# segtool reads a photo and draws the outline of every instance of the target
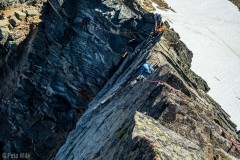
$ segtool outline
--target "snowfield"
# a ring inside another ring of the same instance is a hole
[[[195,0],[165,0],[169,5],[176,12],[157,10],[163,17],[163,19],[168,20],[171,26],[180,35],[181,39],[193,53],[192,70],[206,80],[211,89],[209,95],[215,99],[230,116],[232,121],[240,128],[240,13],[237,7],[228,0],[201,0],[203,1]],[[156,7],[156,4],[152,4]]]

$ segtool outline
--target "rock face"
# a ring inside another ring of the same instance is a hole
[[[10,36],[7,36],[9,40],[0,45],[0,95],[1,99],[0,108],[0,144],[2,152],[11,153],[30,153],[32,159],[94,159],[232,159],[239,156],[227,139],[222,136],[221,128],[225,128],[234,140],[236,126],[229,120],[229,116],[224,112],[218,104],[207,95],[209,88],[205,81],[190,70],[193,53],[180,41],[180,37],[171,29],[167,29],[164,34],[152,35],[153,27],[153,15],[146,12],[141,1],[116,1],[108,0],[104,1],[88,0],[77,1],[73,0],[57,1],[51,1],[44,3],[41,12],[42,21],[36,26],[29,24],[29,33],[25,39],[14,46]],[[149,81],[136,81],[139,68],[145,62],[152,64],[156,70]],[[86,18],[88,22],[88,28],[85,33],[80,18]],[[169,85],[155,84],[155,79],[164,81]],[[172,90],[171,86],[177,90]]]
[[[15,17],[14,16],[10,18],[9,21],[12,26],[16,27],[20,25],[20,21]]]
[[[15,13],[16,17],[20,20],[24,20],[26,17],[26,13],[20,12],[22,11],[18,11],[16,12]]]
[[[66,13],[60,10],[60,6],[52,5],[45,3],[43,8],[42,23],[39,23],[37,27],[32,26],[26,39],[16,46],[10,44],[16,42],[11,39],[1,46],[0,80],[1,114],[1,128],[5,128],[0,132],[0,140],[3,152],[21,153],[30,152],[32,159],[46,159],[55,155],[57,149],[61,146],[69,132],[75,125],[78,119],[84,112],[88,106],[88,104],[108,80],[115,70],[123,55],[127,52],[132,52],[134,49],[144,38],[145,33],[134,35],[136,40],[133,40],[132,33],[124,33],[135,23],[140,26],[142,31],[148,29],[153,24],[148,24],[141,26],[144,23],[138,19],[133,19],[133,17],[138,18],[136,14],[126,7],[123,14],[121,4],[113,4],[107,1],[104,3],[93,1],[84,1],[79,2],[68,0],[62,6]],[[82,31],[81,23],[72,23],[76,17],[88,17],[90,21],[88,32]],[[129,14],[131,14],[130,19],[123,19]],[[122,15],[120,21],[118,17],[119,12]],[[105,7],[110,4],[113,8]]]
[[[31,9],[27,10],[28,17],[29,15],[30,17],[38,15],[38,11],[36,10]]]
[[[239,9],[240,11],[240,0],[230,0],[232,3],[236,5]]]
[[[4,45],[7,41],[7,40],[9,33],[8,29],[4,27],[3,29],[3,27],[1,28],[0,29],[0,45]]]
[[[69,135],[65,144],[59,151],[55,159],[155,159],[237,159],[227,153],[227,152],[239,158],[239,154],[231,147],[231,143],[225,138],[222,135],[221,127],[227,128],[232,137],[237,136],[234,132],[235,127],[229,119],[227,114],[210,98],[202,88],[205,84],[200,80],[195,82],[187,77],[188,73],[193,71],[189,70],[183,71],[178,63],[179,55],[181,50],[181,55],[189,58],[193,55],[179,39],[174,39],[178,42],[174,47],[167,39],[175,37],[176,33],[172,30],[168,30],[162,35],[160,42],[158,37],[149,37],[144,43],[140,44],[132,54],[128,56],[116,73],[100,92],[96,98],[90,103],[89,108],[80,119],[76,127]],[[136,81],[139,66],[145,62],[153,64],[157,70],[150,79],[154,82],[144,81]],[[175,92],[166,85],[159,83],[155,83],[156,80],[163,80],[179,91]],[[190,58],[189,61],[185,61],[186,65],[190,65]]]
[[[34,1],[32,0],[4,0],[0,1],[0,9],[2,9],[6,7],[14,5],[18,5],[29,1]]]

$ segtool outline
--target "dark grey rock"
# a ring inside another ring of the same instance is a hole
[[[193,76],[193,80],[186,75],[190,70],[192,54],[180,40],[179,36],[172,30],[166,31],[161,38],[178,45],[171,45],[171,52],[167,49],[169,45],[160,40],[160,35],[150,35],[154,25],[150,23],[145,23],[142,18],[145,12],[139,8],[135,1],[124,2],[107,0],[106,1],[86,0],[81,1],[67,0],[61,5],[58,0],[51,0],[53,6],[45,2],[41,14],[42,22],[38,24],[36,28],[32,24],[30,33],[24,41],[13,48],[16,41],[15,36],[9,38],[9,42],[0,47],[1,54],[0,63],[0,127],[5,129],[0,130],[0,143],[4,152],[31,153],[31,159],[52,159],[60,149],[55,159],[116,159],[152,159],[160,154],[161,158],[169,159],[173,156],[178,156],[182,159],[188,158],[199,159],[203,158],[208,150],[204,147],[215,146],[225,149],[229,144],[219,140],[221,136],[219,130],[219,125],[226,126],[230,131],[234,130],[234,124],[229,120],[229,116],[217,107],[213,100],[208,99],[202,104],[202,99],[207,98],[206,87],[203,82]],[[186,103],[165,86],[134,80],[138,75],[138,68],[147,61],[156,67],[161,65],[151,78],[155,80],[162,79],[178,90],[188,103]],[[81,23],[74,23],[74,18],[85,17],[88,21],[88,31],[84,32]],[[226,152],[212,149],[216,155],[221,155]],[[165,151],[155,152],[154,146]],[[217,113],[209,113],[208,107]],[[213,129],[211,134],[209,130],[210,125]],[[171,135],[165,142],[164,137]],[[126,58],[121,56],[128,52]],[[176,147],[180,146],[183,152]],[[183,61],[187,66],[182,66]],[[158,137],[161,132],[163,137]],[[236,154],[232,149],[231,154]]]
[[[2,60],[7,58],[7,63],[1,63],[1,68],[5,76],[0,76],[0,94],[3,101],[0,105],[1,108],[0,113],[12,118],[6,119],[7,128],[4,132],[8,132],[8,136],[0,136],[0,140],[4,145],[4,151],[9,152],[13,151],[17,152],[30,151],[33,159],[46,159],[54,156],[57,150],[64,142],[67,135],[74,127],[78,119],[84,112],[87,108],[88,104],[95,96],[114,72],[123,55],[128,47],[128,43],[132,38],[130,33],[122,34],[115,34],[115,31],[133,31],[132,26],[128,23],[136,16],[127,6],[122,12],[120,3],[111,3],[109,0],[107,6],[103,3],[94,1],[69,1],[64,2],[63,7],[70,18],[66,17],[59,8],[56,2],[55,7],[59,9],[59,13],[63,19],[46,3],[42,14],[43,22],[38,25],[38,33],[34,34],[35,30],[32,30],[25,41],[15,48],[11,45],[11,52],[4,51]],[[82,31],[82,25],[72,23],[75,17],[86,17],[89,21],[89,25],[88,32]],[[127,12],[132,14],[124,17],[127,19],[118,20],[118,13],[121,11],[122,16]],[[26,139],[33,143],[27,146],[22,145]],[[15,130],[9,125],[13,123],[15,127],[21,128],[21,135],[19,130]],[[112,10],[116,10],[112,16],[105,14]],[[133,50],[140,41],[130,45]],[[3,108],[8,108],[9,113],[4,113]],[[18,111],[14,110],[17,106],[21,106]],[[137,24],[142,23],[140,20],[135,20]],[[11,139],[17,139],[17,141],[8,141]],[[53,142],[58,145],[49,144]],[[15,39],[8,42],[15,42]],[[8,107],[10,102],[12,107]],[[20,136],[15,137],[16,133]]]

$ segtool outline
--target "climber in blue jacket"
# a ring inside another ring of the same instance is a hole
[[[157,32],[158,28],[160,28],[163,23],[162,21],[162,17],[159,13],[155,13],[157,14],[154,14],[155,26],[155,32]]]
[[[146,79],[146,78],[150,77],[151,73],[155,72],[154,71],[154,68],[149,64],[146,63],[142,65],[140,69],[140,78]]]
[[[238,134],[240,137],[240,130],[239,130],[235,133]]]
[[[236,133],[237,135],[236,139],[239,143],[240,141],[240,131],[239,129]]]

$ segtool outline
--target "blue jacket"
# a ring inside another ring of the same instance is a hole
[[[140,75],[144,76],[146,78],[150,76],[153,71],[154,73],[154,71],[153,67],[149,64],[143,64],[140,69]]]
[[[154,17],[155,23],[159,22],[158,21],[162,22],[162,18],[160,14],[155,14]]]

